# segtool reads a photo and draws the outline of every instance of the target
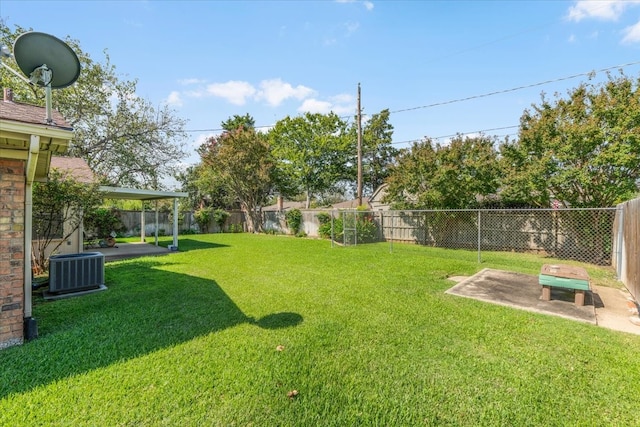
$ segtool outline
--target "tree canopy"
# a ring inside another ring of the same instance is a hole
[[[324,114],[317,114],[308,113],[294,118],[288,117],[277,122],[273,129],[269,133],[269,138],[275,163],[275,171],[277,190],[286,197],[302,193],[306,195],[306,204],[309,208],[311,198],[315,195],[336,190],[337,185],[340,181],[349,177],[349,166],[353,164],[353,156],[345,122],[334,113]]]
[[[401,151],[396,165],[390,170],[386,200],[401,209],[460,209],[478,207],[478,196],[486,197],[496,194],[500,184],[500,170],[497,158],[498,153],[494,146],[494,139],[486,136],[466,137],[458,135],[447,145],[435,143],[429,139],[415,143],[410,149]]]
[[[572,207],[602,207],[611,206],[631,198],[637,193],[640,180],[640,79],[634,80],[621,74],[618,78],[610,76],[606,82],[599,84],[587,82],[569,91],[566,98],[556,95],[555,101],[549,101],[543,96],[541,103],[525,111],[521,120],[518,140],[501,147],[506,174],[502,195],[506,199],[525,201],[538,207],[550,207],[553,200]]]
[[[106,52],[104,62],[96,62],[87,53],[83,52],[78,41],[66,37],[65,42],[75,51],[81,63],[81,72],[77,81],[69,87],[53,91],[52,104],[66,119],[74,129],[74,137],[68,154],[83,158],[101,181],[105,184],[146,188],[159,188],[161,177],[173,173],[180,159],[184,157],[182,142],[185,137],[184,126],[185,122],[166,106],[155,107],[149,102],[137,96],[136,91],[137,81],[124,80],[119,77]],[[44,106],[44,89],[29,85],[8,71],[0,68],[0,86],[12,88],[16,101]],[[28,30],[18,26],[12,32],[3,22],[0,26],[1,43],[11,46],[17,37]],[[8,60],[8,65],[17,70],[14,60]]]
[[[363,177],[363,193],[370,196],[385,180],[389,176],[390,170],[390,166],[394,163],[395,159],[398,154],[398,150],[392,146],[393,126],[389,123],[390,111],[386,109],[377,114],[373,114],[363,127],[362,149]]]
[[[252,232],[262,231],[261,209],[270,193],[272,182],[273,163],[271,158],[267,136],[251,128],[238,127],[234,130],[223,132],[221,135],[209,138],[198,150],[202,161],[202,167],[201,172],[210,169],[214,176],[221,181],[231,196],[236,197],[246,215],[248,230]]]

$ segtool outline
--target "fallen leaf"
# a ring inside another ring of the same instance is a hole
[[[298,391],[296,390],[292,390],[287,393],[287,397],[291,399],[295,398],[298,394]]]
[[[278,345],[276,348],[277,351],[283,351],[285,347],[282,345]]]

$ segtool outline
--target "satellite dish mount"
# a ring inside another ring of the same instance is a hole
[[[46,124],[52,124],[52,89],[58,89],[66,87],[74,83],[80,75],[80,65],[77,55],[68,45],[61,40],[51,35],[39,32],[29,32],[21,34],[15,41],[13,49],[16,62],[21,71],[29,78],[27,79],[8,66],[1,64],[27,83],[40,86],[45,88]],[[4,46],[2,50],[2,57],[11,55]]]

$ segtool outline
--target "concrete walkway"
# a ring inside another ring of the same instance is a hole
[[[629,293],[623,290],[598,286],[592,286],[592,291],[587,293],[584,306],[578,308],[574,303],[574,291],[553,288],[550,301],[541,301],[541,287],[538,282],[538,276],[491,269],[485,269],[470,277],[453,277],[449,279],[460,282],[445,292],[446,293],[534,312],[548,314],[585,322],[611,329],[640,335],[640,327],[631,322],[632,308],[637,308]]]

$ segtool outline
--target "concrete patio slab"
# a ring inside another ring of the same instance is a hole
[[[87,249],[88,250],[95,251],[104,254],[105,258],[105,262],[138,257],[164,255],[171,253],[172,251],[164,247],[141,242],[136,243],[117,243],[114,247],[100,248],[102,247]]]
[[[541,296],[541,287],[538,282],[538,276],[493,269],[484,269],[473,276],[465,278],[459,276],[452,279],[460,282],[445,292],[446,293],[534,312],[558,316],[570,319],[589,323],[616,330],[640,335],[640,326],[636,326],[629,320],[631,300],[630,295],[623,290],[596,286],[592,286],[592,291],[587,293],[584,306],[579,307],[574,304],[574,291],[553,287],[550,301],[542,301]]]

